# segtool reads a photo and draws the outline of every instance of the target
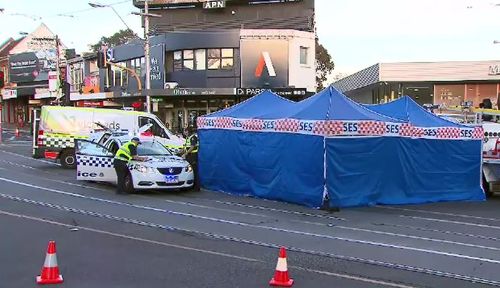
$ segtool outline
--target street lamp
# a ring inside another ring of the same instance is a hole
[[[151,114],[151,102],[150,91],[151,87],[150,78],[150,53],[149,30],[149,17],[153,17],[157,18],[161,17],[161,15],[149,13],[148,6],[148,0],[144,0],[144,13],[138,12],[133,12],[130,14],[136,15],[143,16],[145,20],[144,22],[145,38],[145,51],[146,73],[146,79],[145,83],[146,97],[147,112]]]
[[[128,30],[133,31],[126,23],[123,19],[114,8],[112,5],[108,5],[102,4],[93,3],[89,2],[88,4],[93,8],[111,8],[113,11],[119,18],[125,26],[126,26]]]

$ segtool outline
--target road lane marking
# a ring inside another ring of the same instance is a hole
[[[321,218],[334,220],[345,221],[347,219],[333,216],[327,216],[319,214],[315,214],[304,212],[288,210],[283,209],[273,208],[256,205],[250,205],[241,203],[226,201],[207,199],[213,201],[217,203],[226,205],[242,207],[261,210],[265,210],[270,211],[283,213],[288,214],[292,214],[312,217]]]
[[[460,225],[478,227],[482,228],[495,229],[500,229],[500,226],[495,226],[491,225],[474,223],[458,221],[440,219],[424,217],[415,216],[399,215],[399,217],[406,218],[421,220],[437,222]]]
[[[404,234],[394,233],[376,230],[357,228],[331,224],[326,224],[311,222],[309,221],[293,220],[293,222],[298,222],[312,225],[323,226],[327,226],[347,230],[357,231],[370,233],[384,235],[407,238],[440,243],[444,243],[457,245],[469,247],[489,250],[500,251],[500,248],[485,246],[453,241],[410,235]],[[218,208],[195,204],[187,202],[162,199],[165,202],[196,207],[217,210],[221,210],[227,212],[238,213],[244,215],[248,215],[262,217],[268,217],[265,215],[236,211],[234,210]],[[59,183],[78,187],[94,189],[99,191],[103,191],[110,192],[107,190],[96,188],[90,186],[50,179],[45,179],[47,180]],[[13,165],[18,165],[18,164],[9,162],[11,161],[0,160],[0,161],[9,163]],[[19,164],[21,167],[25,167],[26,165]],[[33,167],[27,166],[27,168],[34,169]],[[143,196],[139,198],[149,198]],[[167,212],[164,210],[160,212]]]
[[[79,194],[52,189],[0,177],[0,181],[8,182],[14,184],[48,191],[60,194],[107,203],[130,207],[153,211],[179,216],[183,216],[192,218],[205,220],[213,222],[239,226],[285,233],[332,240],[337,240],[347,242],[374,246],[378,247],[389,248],[412,251],[457,258],[496,264],[500,264],[500,260],[497,260],[488,258],[471,256],[463,254],[426,249],[380,242],[356,239],[314,233],[294,230],[261,225],[257,225],[235,221],[181,212],[133,204],[117,201],[94,197],[86,196]]]
[[[379,226],[387,226],[415,230],[420,231],[431,232],[447,234],[477,238],[486,240],[499,241],[500,241],[500,238],[489,236],[480,235],[468,233],[463,233],[454,231],[435,229],[416,226],[404,225],[395,224],[381,223],[371,223],[372,225]]]
[[[185,246],[173,244],[148,239],[121,234],[111,232],[103,230],[91,228],[79,225],[77,226],[45,219],[26,215],[8,212],[6,211],[0,210],[0,214],[21,218],[37,221],[64,227],[69,228],[73,228],[77,227],[79,230],[83,230],[122,238],[144,242],[163,246],[198,252],[231,258],[253,262],[263,262],[263,261],[256,259],[240,256],[218,252],[213,251],[209,250],[201,249]]]
[[[327,224],[326,226],[334,228],[370,233],[384,235],[399,237],[427,241],[441,243],[452,244],[460,246],[465,246],[467,247],[483,249],[496,251],[500,251],[500,248],[493,247],[473,244],[453,241],[433,238],[423,237],[405,234],[396,233],[377,230],[368,229],[352,227],[343,226],[331,224]]]
[[[450,213],[446,212],[430,211],[419,209],[415,209],[405,208],[386,206],[376,205],[375,207],[383,209],[394,210],[423,213],[438,215],[465,218],[475,219],[479,220],[496,221],[500,221],[500,219],[498,218],[492,218],[462,214]]]
[[[163,199],[161,200],[165,202],[195,207],[209,209],[219,211],[234,213],[242,215],[261,217],[267,218],[271,218],[270,216],[266,215],[247,212],[221,208],[214,207],[203,205],[196,204],[183,201],[179,201]],[[71,186],[80,187],[82,188],[105,192],[109,192],[111,191],[100,188],[64,181],[52,179],[44,178],[44,180],[54,182]],[[9,161],[0,159],[0,162],[2,162],[15,166],[32,170],[41,170],[46,173],[52,174],[51,172],[43,170],[39,168],[34,167]],[[145,196],[139,195],[133,195],[137,198],[152,199]]]
[[[217,256],[256,263],[268,264],[265,261],[258,259],[235,255],[226,253],[180,245],[158,241],[133,236],[119,233],[82,226],[77,226],[79,230],[82,230],[96,233],[120,238],[124,239],[131,240],[167,247]],[[352,280],[373,284],[397,288],[415,288],[413,286],[373,279],[363,277],[320,270],[306,268],[299,266],[292,266],[291,264],[290,268],[323,275]],[[73,228],[76,226],[63,223],[36,217],[4,211],[0,209],[0,214],[8,216],[31,220],[68,228]]]
[[[219,240],[223,240],[271,248],[280,248],[282,245],[275,244],[243,239],[234,237],[216,234],[209,232],[203,232],[190,230],[146,222],[132,219],[93,212],[37,201],[4,194],[0,194],[1,197],[17,201],[65,211],[79,214],[118,221],[152,228],[160,228],[167,231],[180,232],[187,234],[195,234]],[[299,248],[288,245],[287,250],[308,254],[339,259],[349,261],[403,270],[456,279],[477,283],[492,285],[500,287],[500,281],[491,280],[470,276],[447,272],[412,266],[356,257],[316,251]]]

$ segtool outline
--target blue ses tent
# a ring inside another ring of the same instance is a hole
[[[437,118],[406,98],[383,105],[366,106],[353,102],[334,88],[330,87],[315,95],[298,103],[290,102],[270,92],[266,92],[231,108],[198,119],[200,143],[199,161],[201,183],[207,189],[242,195],[248,195],[291,202],[318,208],[327,198],[330,205],[340,207],[379,204],[402,204],[457,200],[481,200],[485,198],[480,186],[481,143],[482,131],[478,128],[463,126]]]

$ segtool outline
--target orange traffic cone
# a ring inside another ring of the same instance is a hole
[[[59,271],[57,262],[56,249],[56,245],[55,241],[49,241],[47,252],[44,264],[41,271],[41,275],[36,277],[36,282],[39,284],[58,284],[63,282],[63,278]]]
[[[15,133],[15,137],[18,138],[20,137],[20,133],[19,128],[16,128]]]
[[[290,287],[292,286],[294,282],[292,278],[291,280],[288,273],[287,266],[286,251],[284,247],[281,247],[274,277],[271,279],[269,283],[271,286]]]

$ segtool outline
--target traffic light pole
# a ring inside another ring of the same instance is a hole
[[[145,31],[145,50],[146,74],[145,84],[146,98],[147,112],[151,114],[151,105],[150,88],[151,90],[150,73],[151,73],[150,68],[151,63],[150,62],[150,52],[149,29],[149,15],[148,17],[149,9],[148,0],[145,0],[145,4],[144,8],[145,8],[144,14],[146,15],[144,19],[145,19],[144,27]]]
[[[58,80],[60,85],[59,86],[61,87],[62,81],[61,82],[60,67],[60,59],[59,44],[59,40],[58,35],[55,35],[55,39],[56,55],[56,74],[57,80]],[[61,93],[62,93],[62,89],[61,89]]]

